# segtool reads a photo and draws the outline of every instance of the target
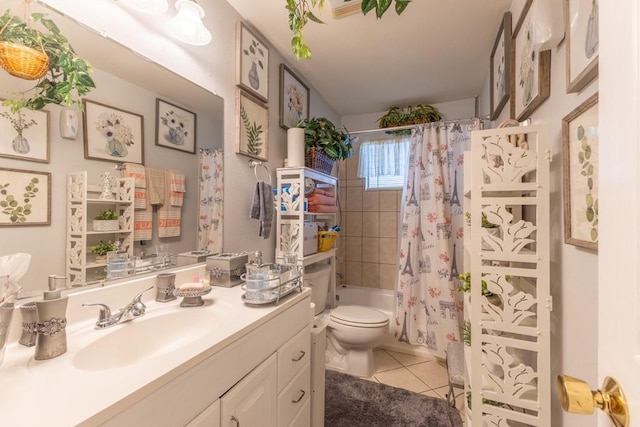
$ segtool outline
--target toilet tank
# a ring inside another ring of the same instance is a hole
[[[312,292],[311,297],[311,302],[315,304],[315,315],[320,314],[325,309],[330,279],[331,269],[330,265],[322,263],[317,263],[305,267],[303,283],[305,287],[311,287]]]

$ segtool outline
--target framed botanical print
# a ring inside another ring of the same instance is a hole
[[[14,226],[51,225],[51,173],[26,170],[0,168],[0,226]]]
[[[509,86],[511,60],[510,59],[511,51],[512,21],[510,12],[506,12],[504,16],[494,44],[490,59],[490,81],[491,87],[490,94],[491,120],[496,120],[507,102],[509,98],[510,84]]]
[[[512,65],[510,82],[511,90],[511,117],[521,121],[529,117],[550,95],[551,50],[537,51],[534,47],[536,24],[529,13],[532,3],[528,3],[522,11],[522,15],[512,37],[511,48]]]
[[[103,104],[83,99],[84,110],[83,112],[84,144],[85,158],[90,159],[144,164],[143,116]]]
[[[303,83],[285,64],[280,64],[280,86],[279,123],[280,127],[287,129],[295,127],[300,120],[309,118],[310,92],[308,86]]]
[[[598,246],[598,170],[599,148],[598,117],[598,94],[595,94],[562,119],[563,188],[564,198],[564,239],[565,243],[596,250]]]
[[[268,161],[268,107],[260,102],[258,99],[239,89],[237,92],[237,153],[242,154],[263,161]]]
[[[566,48],[566,77],[567,93],[577,92],[582,89],[598,75],[598,49],[599,45],[598,22],[598,0],[564,0],[564,5]]]
[[[37,111],[24,108],[15,113],[11,112],[10,107],[0,106],[0,133],[2,140],[0,143],[0,157],[4,157],[22,160],[45,163],[49,163],[50,159],[50,150],[48,130],[49,112],[45,110],[41,110]]]
[[[259,37],[241,21],[238,25],[237,46],[237,85],[263,102],[268,102],[268,83],[269,49]]]
[[[156,98],[156,138],[155,145],[173,149],[190,153],[195,153],[196,143],[196,114],[183,108],[177,106],[161,99]]]

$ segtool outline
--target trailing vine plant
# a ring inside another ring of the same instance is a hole
[[[240,109],[240,113],[244,128],[247,134],[247,153],[253,155],[260,155],[262,151],[261,135],[263,132],[262,125],[258,125],[255,121],[251,122],[245,109],[241,104]]]
[[[289,27],[292,33],[291,45],[293,53],[299,58],[309,59],[311,56],[311,49],[303,42],[303,27],[310,21],[318,23],[324,23],[312,10],[317,9],[320,13],[324,5],[324,0],[286,0],[286,8],[289,13]],[[391,4],[395,4],[395,11],[399,16],[406,8],[411,0],[362,0],[361,9],[363,16],[375,9],[377,19],[381,19],[385,12],[390,8]]]

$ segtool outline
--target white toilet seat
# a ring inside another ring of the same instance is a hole
[[[387,315],[375,309],[368,307],[353,305],[337,306],[330,314],[330,320],[338,324],[349,326],[364,328],[378,328],[388,325],[389,319]]]

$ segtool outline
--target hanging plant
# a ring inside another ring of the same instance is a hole
[[[289,27],[292,33],[292,37],[291,44],[293,53],[299,58],[309,59],[311,56],[311,49],[303,42],[303,27],[310,21],[318,23],[325,23],[314,14],[313,9],[321,11],[324,4],[324,0],[286,0],[286,8],[289,13]],[[391,4],[395,4],[395,11],[399,16],[405,9],[412,0],[362,0],[361,7],[361,11],[365,15],[374,9],[378,20],[382,17],[386,11],[390,8]]]
[[[0,17],[0,65],[11,74],[17,77],[29,80],[37,80],[36,85],[13,99],[7,99],[2,103],[14,113],[23,108],[39,110],[49,104],[54,104],[71,106],[75,104],[82,110],[80,98],[95,88],[95,83],[89,75],[92,71],[89,63],[77,55],[67,39],[51,19],[47,19],[43,13],[31,13],[31,22],[27,22],[8,10]],[[28,71],[24,73],[16,68],[22,61],[41,69],[36,72]],[[38,24],[44,27],[44,32],[33,28],[30,24]]]
[[[391,107],[387,113],[378,119],[380,129],[381,128],[387,128],[434,122],[442,120],[442,117],[436,108],[431,105],[424,105],[420,104],[416,106],[396,107],[398,106]],[[402,135],[407,135],[411,133],[411,129],[403,129],[405,130],[388,131],[388,133]]]

